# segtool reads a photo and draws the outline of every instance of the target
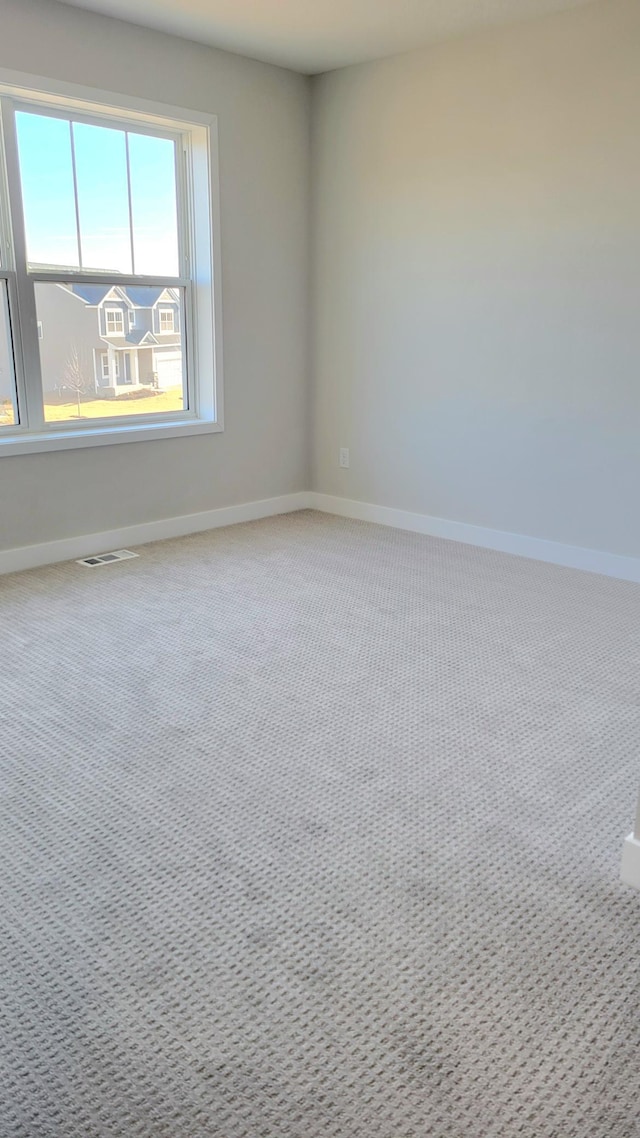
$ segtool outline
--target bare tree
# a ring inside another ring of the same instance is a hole
[[[86,358],[78,349],[77,344],[71,344],[69,356],[66,363],[64,373],[64,385],[74,392],[77,402],[77,416],[81,417],[81,395],[87,393],[89,389],[89,382],[87,378],[88,370]]]

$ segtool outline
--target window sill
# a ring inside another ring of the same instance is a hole
[[[42,452],[83,448],[98,446],[198,435],[221,432],[223,428],[220,423],[202,420],[179,421],[136,425],[129,423],[123,426],[103,427],[33,433],[17,433],[5,438],[0,433],[0,455],[19,455]]]

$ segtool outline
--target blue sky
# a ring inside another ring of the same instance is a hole
[[[132,273],[132,266],[126,164],[126,136],[123,130],[80,123],[21,111],[16,114],[28,256],[30,262],[54,266],[79,267],[79,261],[72,159],[71,129],[75,153],[82,268]],[[173,140],[128,132],[135,273],[172,276],[179,275],[177,240],[175,177],[175,148]]]

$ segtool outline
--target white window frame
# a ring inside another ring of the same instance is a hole
[[[110,365],[109,356],[109,352],[100,352],[101,366],[101,378],[111,380],[112,375]],[[113,377],[116,381],[120,376],[120,365],[118,352],[114,352],[113,360],[114,360],[113,373]]]
[[[158,306],[158,334],[165,335],[175,334],[175,313],[173,308],[166,305]],[[169,315],[171,318],[171,328],[163,328],[162,323],[162,319],[163,315]]]
[[[124,336],[125,330],[124,313],[122,309],[114,306],[105,306],[104,310],[105,318],[105,336],[116,335],[120,335]],[[113,324],[119,323],[119,327],[109,328],[110,318]],[[118,320],[113,319],[116,316]]]
[[[0,69],[0,99],[3,115],[12,121],[5,131],[5,153],[0,146],[0,240],[3,244],[0,277],[7,281],[13,331],[14,358],[20,425],[0,429],[0,456],[223,431],[221,284],[217,117],[131,97]],[[185,207],[180,234],[183,277],[150,277],[101,274],[27,271],[16,137],[13,123],[14,105],[24,109],[176,138],[179,187]],[[68,424],[44,423],[34,283],[62,279],[73,283],[112,283],[173,287],[184,290],[185,342],[182,349],[186,359],[190,405],[183,413],[130,415]]]
[[[130,331],[135,328],[136,321],[135,316],[135,309],[129,309],[128,314],[128,327]]]

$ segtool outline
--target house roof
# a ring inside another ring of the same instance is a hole
[[[125,336],[117,335],[101,335],[101,339],[111,347],[117,350],[127,349],[133,346],[151,346],[161,348],[181,345],[181,337],[179,333],[164,335],[157,337],[151,332],[134,329]]]
[[[151,334],[143,332],[132,332],[125,336],[119,335],[101,335],[101,339],[112,348],[117,349],[126,349],[136,346],[147,345],[151,346],[157,342]]]
[[[72,284],[70,291],[92,306],[96,306],[101,303],[115,286],[110,283],[105,285],[97,284]]]
[[[127,286],[125,291],[128,298],[138,307],[152,307],[160,296],[165,290],[163,287],[140,286]]]
[[[101,340],[110,347],[116,349],[122,349],[129,348],[133,345],[127,338],[120,336],[100,336]]]
[[[152,334],[143,329],[132,329],[124,335],[120,334],[111,335],[107,332],[101,337],[105,339],[113,346],[131,346],[140,345],[143,341],[148,340]]]
[[[146,286],[121,286],[127,297],[138,307],[153,307],[162,296],[166,293],[174,302],[179,299],[177,290],[162,286],[158,287]]]
[[[107,284],[81,284],[75,283],[70,286],[70,291],[91,306],[96,306],[102,303],[113,290],[126,302],[140,308],[151,308],[165,295],[169,298],[166,303],[179,301],[179,290],[162,286],[143,286],[123,285],[116,282],[111,282]]]

